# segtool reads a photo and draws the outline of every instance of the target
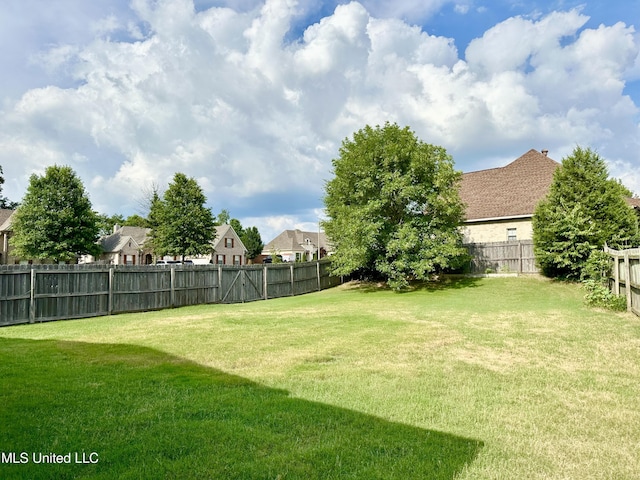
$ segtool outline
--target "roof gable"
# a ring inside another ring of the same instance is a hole
[[[215,227],[216,231],[216,237],[213,242],[213,249],[218,251],[218,247],[222,241],[223,238],[227,237],[227,238],[231,237],[235,239],[236,243],[236,248],[240,247],[245,250],[247,250],[239,236],[230,224],[224,224]]]
[[[546,196],[552,182],[554,173],[561,164],[536,150],[532,149],[506,166],[463,174],[460,191],[461,198],[466,207],[466,213],[465,217],[467,221],[486,219],[532,216],[539,201]]]

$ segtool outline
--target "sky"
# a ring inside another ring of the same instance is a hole
[[[608,162],[609,172],[640,195],[640,1],[636,0],[394,0],[329,1],[289,0],[4,0],[0,3],[0,164],[4,172],[3,195],[17,202],[24,196],[31,174],[42,175],[48,165],[69,165],[80,176],[96,211],[110,215],[146,214],[140,206],[153,186],[165,189],[177,171],[197,179],[214,214],[226,209],[245,226],[257,226],[265,243],[287,228],[316,231],[323,214],[323,194],[342,141],[366,125],[382,125],[387,121],[410,127],[422,141],[446,148],[459,171],[467,172],[506,165],[531,149],[546,150],[558,162],[579,146],[595,149]]]

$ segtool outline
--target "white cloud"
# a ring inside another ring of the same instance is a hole
[[[141,189],[153,183],[165,186],[177,170],[198,179],[216,211],[228,207],[248,225],[258,225],[266,238],[281,229],[314,223],[324,184],[342,140],[366,124],[381,124],[388,120],[410,125],[423,140],[446,147],[465,171],[487,167],[473,164],[477,158],[515,158],[531,148],[549,148],[554,159],[569,153],[576,144],[595,147],[618,166],[616,172],[628,182],[638,183],[633,165],[638,165],[638,106],[622,92],[625,80],[637,69],[639,43],[634,28],[621,24],[584,29],[587,19],[580,11],[556,12],[536,19],[517,17],[499,23],[471,43],[462,59],[451,38],[433,36],[397,18],[386,18],[382,1],[340,4],[331,15],[308,27],[299,40],[286,39],[303,6],[291,0],[248,1],[243,8],[214,7],[198,11],[189,0],[133,1],[130,13],[115,18],[106,13],[91,23],[95,36],[85,42],[61,42],[38,52],[39,64],[66,77],[66,85],[31,88],[18,99],[5,100],[0,117],[0,161],[7,179],[4,194],[16,200],[22,196],[30,173],[53,163],[69,164],[78,171],[91,191],[95,207],[109,213],[130,213]],[[412,12],[418,2],[393,3],[401,11]],[[424,10],[441,8],[445,1],[433,1]],[[277,196],[277,205],[267,202]]]

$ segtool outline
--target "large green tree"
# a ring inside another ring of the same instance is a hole
[[[73,170],[67,166],[52,166],[47,168],[43,176],[33,174],[26,193],[12,220],[13,235],[10,240],[14,250],[14,255],[21,258],[60,261],[71,261],[83,254],[97,255],[101,249],[96,243],[99,232],[98,215],[92,209],[91,203],[82,183]]]
[[[151,241],[156,254],[181,256],[183,260],[186,255],[197,255],[210,253],[215,235],[215,222],[214,217],[210,209],[205,207],[206,199],[202,190],[194,178],[189,178],[182,173],[176,173],[162,199],[157,195],[152,198],[150,211],[148,219],[152,230]]]
[[[536,259],[544,274],[553,277],[579,279],[586,263],[592,251],[603,248],[605,242],[616,249],[638,244],[638,218],[627,204],[624,197],[631,197],[631,192],[609,176],[605,161],[595,152],[588,148],[576,147],[571,155],[563,159],[561,166],[556,170],[548,195],[538,204],[533,219],[533,236]]]
[[[247,256],[249,259],[253,259],[262,253],[264,246],[262,239],[257,227],[254,226],[243,229],[241,239],[247,250]]]
[[[385,123],[384,127],[365,127],[343,141],[338,158],[333,160],[334,178],[327,183],[324,201],[329,219],[323,222],[324,229],[335,249],[332,263],[335,275],[381,276],[394,288],[404,288],[411,279],[427,279],[437,271],[459,266],[466,253],[459,228],[463,218],[463,207],[458,190],[461,174],[454,169],[453,161],[444,148],[424,143],[407,127],[401,128],[396,124]]]

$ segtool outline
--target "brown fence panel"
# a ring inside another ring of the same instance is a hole
[[[523,240],[512,242],[498,242],[469,244],[465,245],[467,248],[471,257],[470,270],[471,273],[538,273],[538,269],[536,265],[533,247],[533,242],[529,240]]]
[[[329,276],[329,264],[324,261],[319,263],[260,265],[236,267],[212,265],[120,266],[98,265],[68,265],[0,266],[0,326],[65,319],[80,318],[117,313],[153,310],[181,306],[211,303],[235,303],[307,293],[339,284],[341,279]]]
[[[335,276],[330,275],[331,269],[331,261],[319,261],[320,279],[320,288],[325,289],[333,287],[339,285],[342,281],[341,277]]]
[[[34,305],[31,314],[32,320],[36,322],[77,318],[83,318],[108,314],[109,282],[109,274],[108,269],[98,267],[89,269],[76,265],[47,265],[34,271],[34,290],[33,297]]]
[[[293,295],[293,291],[291,274],[293,265],[284,263],[285,264],[273,264],[268,266],[267,271],[267,298],[278,298]]]
[[[0,326],[12,325],[24,323],[28,323],[30,316],[30,296],[31,270],[28,268],[20,268],[3,266],[0,270]]]
[[[174,301],[173,306],[183,306],[214,303],[217,301],[218,277],[218,270],[216,266],[186,266],[172,267],[174,270]]]
[[[297,263],[293,265],[294,294],[297,295],[308,293],[319,290],[318,279],[318,271],[316,262],[311,262],[307,263]]]
[[[113,269],[112,288],[112,307],[110,313],[134,312],[159,309],[171,307],[171,269],[166,266],[120,266]]]

